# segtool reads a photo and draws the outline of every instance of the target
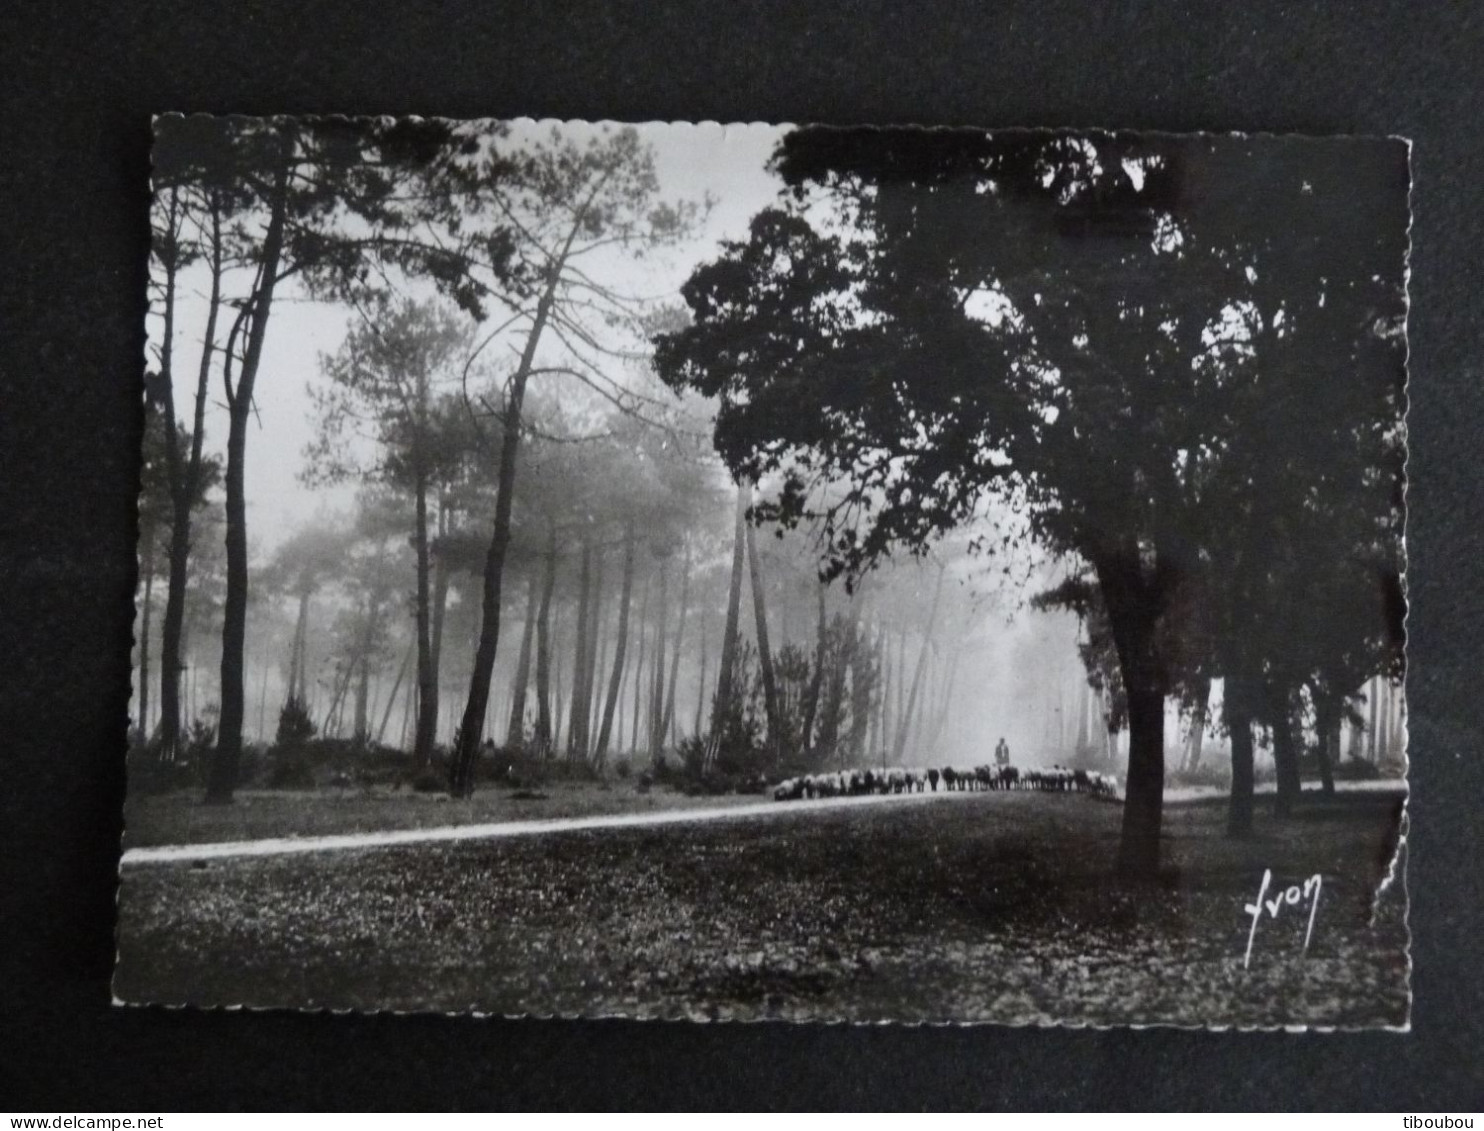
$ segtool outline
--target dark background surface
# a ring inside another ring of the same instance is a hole
[[[1481,639],[1481,338],[1484,15],[1477,4],[1185,3],[679,3],[325,3],[249,0],[237,4],[11,2],[0,17],[0,684],[0,1109],[57,1111],[251,1108],[734,1107],[1352,1108],[1442,1112],[1484,1106],[1484,877],[1480,848],[1481,757],[1475,641]],[[174,110],[979,124],[1404,134],[1415,139],[1410,527],[1412,812],[1411,875],[1415,1005],[1413,1033],[1356,1035],[629,1024],[111,1009],[108,990],[128,692],[143,336],[149,116]]]

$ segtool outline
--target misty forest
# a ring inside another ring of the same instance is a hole
[[[186,117],[156,122],[126,850],[121,906],[119,996],[139,1000],[671,1016],[1377,1025],[1406,1018],[1405,900],[1390,881],[1405,821],[1404,570],[1407,152],[1400,142],[1095,133]],[[1304,911],[1244,913],[1268,868],[1280,888],[1303,884]],[[469,839],[386,847],[378,834],[462,827]],[[576,821],[569,830],[501,839],[504,822]],[[270,860],[236,860],[233,844],[298,840]],[[367,834],[363,848],[300,851],[324,834]]]

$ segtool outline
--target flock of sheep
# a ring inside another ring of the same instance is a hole
[[[993,766],[980,765],[970,769],[952,767],[857,769],[805,775],[784,780],[773,787],[773,799],[779,801],[867,795],[936,792],[941,785],[945,791],[1031,790],[1058,792],[1078,792],[1100,797],[1117,798],[1118,782],[1116,776],[1095,771],[1057,766],[1047,769],[1022,770],[1010,765]]]

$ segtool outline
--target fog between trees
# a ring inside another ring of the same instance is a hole
[[[1327,776],[1347,753],[1382,762],[1402,749],[1400,567],[1405,191],[1397,217],[1393,150],[1298,152],[1248,141],[778,130],[733,158],[747,175],[699,180],[676,137],[621,127],[170,118],[158,124],[136,716],[159,762],[205,765],[207,798],[226,802],[245,779],[243,742],[282,748],[313,735],[408,752],[411,768],[467,795],[490,760],[613,774],[673,770],[739,783],[815,767],[984,760],[1002,735],[1020,764],[1129,764],[1124,871],[1146,875],[1158,865],[1159,789],[1181,762],[1234,765],[1232,832],[1250,815],[1254,735],[1275,753],[1282,804],[1296,788],[1301,745],[1312,745]],[[286,521],[255,507],[246,470],[258,462],[291,469],[302,498]],[[282,324],[307,327],[290,359],[269,347]],[[302,421],[280,427],[270,408],[296,401]]]

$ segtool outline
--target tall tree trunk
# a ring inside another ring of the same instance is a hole
[[[537,656],[536,660],[537,716],[534,744],[535,752],[543,759],[549,755],[553,744],[552,696],[551,691],[551,607],[556,578],[557,562],[557,545],[555,527],[549,529],[541,600],[537,624]]]
[[[310,594],[309,588],[301,588],[295,631],[291,648],[290,666],[288,680],[288,698],[299,698],[302,704],[303,693],[301,689],[302,677],[301,667],[303,660]]]
[[[370,662],[379,625],[379,597],[372,595],[367,598],[367,616],[366,627],[360,649],[359,662],[360,671],[355,706],[353,734],[357,745],[364,745],[370,740]]]
[[[266,741],[267,736],[266,727],[266,690],[269,662],[265,654],[262,658],[262,670],[260,678],[260,687],[257,730],[259,741]]]
[[[435,747],[439,706],[439,683],[436,669],[431,618],[431,558],[428,507],[429,486],[425,472],[419,467],[414,481],[414,546],[416,563],[415,618],[415,636],[417,652],[417,674],[418,708],[413,752],[414,770],[419,771],[430,765]]]
[[[553,731],[551,741],[551,749],[553,756],[561,747],[563,731],[563,714],[562,706],[565,701],[564,695],[563,666],[559,663],[553,666],[553,706],[552,717]],[[560,610],[554,616],[552,635],[552,649],[553,655],[559,654],[562,640],[562,620]]]
[[[659,582],[660,586],[653,632],[655,642],[649,703],[649,747],[651,755],[657,765],[662,756],[664,736],[663,722],[666,664],[666,632],[668,608],[668,558],[663,558],[660,563]]]
[[[707,619],[703,614],[700,618],[700,653],[699,676],[697,687],[697,703],[693,727],[693,734],[698,737],[702,734],[705,715],[705,698],[708,655],[707,646]]]
[[[242,750],[242,730],[244,714],[244,656],[248,586],[248,552],[246,522],[245,475],[246,438],[268,319],[278,276],[286,219],[288,183],[292,142],[284,136],[282,157],[275,175],[270,216],[262,251],[260,285],[249,301],[250,328],[235,391],[227,377],[229,420],[226,475],[226,587],[223,612],[221,672],[221,709],[217,747],[208,778],[205,802],[212,804],[231,803],[237,782]]]
[[[569,713],[567,756],[569,760],[585,759],[587,752],[587,727],[588,711],[585,693],[587,678],[588,644],[590,632],[592,550],[590,544],[584,543],[580,556],[578,616],[574,640],[572,690]]]
[[[1315,751],[1321,778],[1323,793],[1330,797],[1336,792],[1333,772],[1334,756],[1339,747],[1341,720],[1340,712],[1333,698],[1311,685],[1311,695],[1315,712]]]
[[[391,714],[401,688],[416,651],[416,642],[414,639],[410,644],[399,667],[398,672],[391,690],[388,696],[376,735],[376,742],[379,746],[384,744],[386,731]]]
[[[1377,761],[1378,765],[1390,761],[1391,755],[1392,721],[1395,698],[1390,681],[1381,676],[1379,680],[1381,719],[1378,734],[1378,745]]]
[[[583,723],[583,750],[590,755],[594,752],[597,726],[601,726],[600,706],[603,695],[604,624],[603,589],[603,546],[594,549],[592,565],[592,603],[588,610],[588,656],[582,694]]]
[[[322,737],[330,737],[332,728],[336,737],[339,733],[342,702],[354,675],[356,666],[353,661],[347,661],[336,673],[332,696],[319,728]]]
[[[308,605],[306,600],[305,613],[305,630],[300,636],[298,644],[298,672],[299,676],[298,693],[299,702],[308,710],[309,705],[308,700],[309,694],[307,672],[307,647]]]
[[[1159,870],[1164,780],[1164,733],[1166,678],[1158,650],[1156,629],[1174,581],[1168,575],[1168,566],[1157,557],[1152,580],[1146,580],[1139,547],[1123,547],[1106,555],[1098,555],[1094,564],[1117,653],[1128,704],[1130,734],[1124,809],[1117,866],[1120,877],[1138,882],[1155,878]]]
[[[720,666],[707,753],[707,763],[714,761],[731,712],[739,627],[741,590],[746,538],[746,513],[750,503],[750,483],[738,484],[737,494],[733,557],[725,627],[721,650]]]
[[[826,585],[819,581],[816,586],[817,602],[817,625],[813,667],[805,697],[801,727],[800,743],[806,760],[812,754],[814,724],[818,707],[827,647],[827,630]]]
[[[598,182],[582,207],[577,210],[564,244],[552,260],[516,370],[511,376],[503,423],[503,441],[500,456],[494,528],[485,563],[480,633],[472,671],[470,691],[456,757],[452,792],[459,796],[469,796],[473,787],[472,773],[482,736],[482,728],[499,637],[503,572],[509,541],[524,397],[540,340],[551,314],[558,286],[577,235],[588,222],[588,210],[607,177]]]
[[[851,626],[851,725],[848,742],[851,763],[858,766],[865,761],[872,717],[872,682],[869,676],[872,660],[869,645],[861,639],[862,631],[858,623]],[[869,628],[864,631],[869,636]]]
[[[1369,720],[1367,744],[1367,760],[1374,764],[1377,760],[1378,750],[1377,736],[1379,717],[1379,697],[1380,681],[1379,677],[1372,677],[1369,683],[1367,694],[1369,702]]]
[[[139,716],[137,721],[138,731],[142,742],[148,742],[150,734],[149,722],[150,702],[150,650],[152,619],[156,525],[154,514],[151,510],[143,520],[140,541],[143,548],[144,573],[145,577],[143,606],[141,618],[139,695]]]
[[[1276,777],[1275,814],[1282,819],[1292,816],[1300,798],[1301,784],[1294,730],[1292,694],[1286,684],[1278,682],[1269,688],[1269,719],[1273,740]]]
[[[369,740],[369,696],[370,692],[369,655],[363,651],[357,665],[359,672],[354,708],[353,739],[357,745],[363,745]]]
[[[439,534],[431,548],[433,585],[431,615],[431,658],[434,684],[441,696],[443,670],[441,664],[445,632],[447,601],[450,584],[450,571],[447,564],[445,541],[448,534],[447,521],[447,512],[440,501],[438,522]]]
[[[1227,836],[1237,838],[1247,837],[1252,834],[1254,811],[1254,756],[1249,685],[1247,681],[1229,673],[1225,681],[1224,714],[1231,741],[1232,773],[1231,795],[1229,800]]]
[[[1209,711],[1211,681],[1210,677],[1202,677],[1196,685],[1196,700],[1191,720],[1191,726],[1185,761],[1185,770],[1192,771],[1198,768],[1202,756],[1204,737]]]
[[[507,727],[506,746],[512,750],[520,749],[524,741],[524,724],[530,672],[532,648],[539,611],[540,592],[539,575],[533,569],[529,581],[528,611],[520,648],[511,696],[511,708]]]
[[[936,716],[927,746],[927,752],[930,758],[936,759],[939,747],[944,733],[956,682],[960,657],[960,652],[956,650],[953,654],[948,666],[948,670],[941,697],[938,699]],[[1084,733],[1086,717],[1084,714]]]
[[[661,728],[661,733],[667,735],[671,733],[674,718],[679,666],[689,604],[691,564],[690,550],[687,550],[683,569],[679,615],[671,660],[668,691],[666,695]]]
[[[782,756],[782,722],[779,709],[777,686],[767,624],[765,593],[759,558],[756,547],[754,529],[749,525],[744,528],[756,627],[756,634],[768,727],[768,746],[771,751],[773,764],[777,765]]]
[[[935,628],[946,569],[940,568],[938,575],[907,702],[903,716],[899,725],[893,748],[893,760],[895,764],[901,765],[905,751],[909,729],[916,706]]]
[[[627,646],[629,616],[634,576],[635,542],[632,525],[625,530],[623,568],[615,650],[596,748],[596,760],[601,765],[607,756],[615,718],[624,680],[624,663]]]
[[[632,755],[637,755],[639,730],[643,713],[643,677],[647,638],[647,625],[650,591],[650,585],[646,578],[640,612],[638,638],[639,648],[634,669],[634,687],[632,701],[632,713],[630,719],[630,736],[629,749]]]
[[[171,491],[172,517],[165,610],[162,627],[160,675],[161,679],[159,753],[164,761],[176,760],[181,729],[180,684],[185,601],[191,541],[191,512],[197,496],[204,433],[204,414],[221,297],[222,257],[220,214],[214,193],[211,198],[212,228],[211,282],[197,383],[190,461],[182,468],[175,419],[172,366],[168,360],[162,364],[163,407],[167,418],[166,449]],[[166,300],[167,325],[164,348],[173,346],[173,292]]]

